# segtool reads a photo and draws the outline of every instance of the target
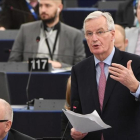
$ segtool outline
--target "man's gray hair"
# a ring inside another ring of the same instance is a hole
[[[108,29],[109,30],[115,30],[114,21],[110,13],[106,12],[96,11],[91,13],[85,18],[84,22],[83,27],[85,33],[85,23],[90,20],[98,18],[102,16],[106,18]]]
[[[5,99],[0,99],[0,106],[4,108],[4,120],[11,120],[9,121],[13,122],[13,112],[12,108],[9,103],[4,100]]]

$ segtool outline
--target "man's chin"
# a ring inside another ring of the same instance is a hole
[[[47,24],[50,24],[54,22],[54,19],[42,19],[43,22]]]

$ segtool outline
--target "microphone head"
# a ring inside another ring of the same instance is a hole
[[[40,41],[40,37],[38,36],[37,35],[36,42],[38,43]]]
[[[74,101],[73,108],[73,112],[76,108],[77,110],[77,108],[79,104],[79,102],[78,101]]]

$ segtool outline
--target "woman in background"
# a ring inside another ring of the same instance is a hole
[[[72,138],[70,134],[70,127],[71,127],[69,122],[68,124],[68,120],[64,113],[62,111],[62,115],[61,118],[62,116],[61,121],[61,135],[63,138],[63,134],[64,136],[66,140],[72,140]],[[68,79],[66,93],[66,102],[64,107],[66,107],[64,108],[70,110],[71,108],[70,98],[71,94],[71,75]],[[66,132],[63,131],[65,131],[65,130],[66,128]],[[64,134],[64,132],[66,134],[64,135]]]

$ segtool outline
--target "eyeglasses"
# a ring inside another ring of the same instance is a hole
[[[9,120],[0,120],[0,122],[7,122]]]
[[[98,31],[94,33],[92,32],[86,32],[86,34],[85,34],[87,38],[91,38],[93,35],[94,34],[97,36],[101,37],[102,36],[107,32],[109,32],[113,30],[108,30],[106,31]]]

